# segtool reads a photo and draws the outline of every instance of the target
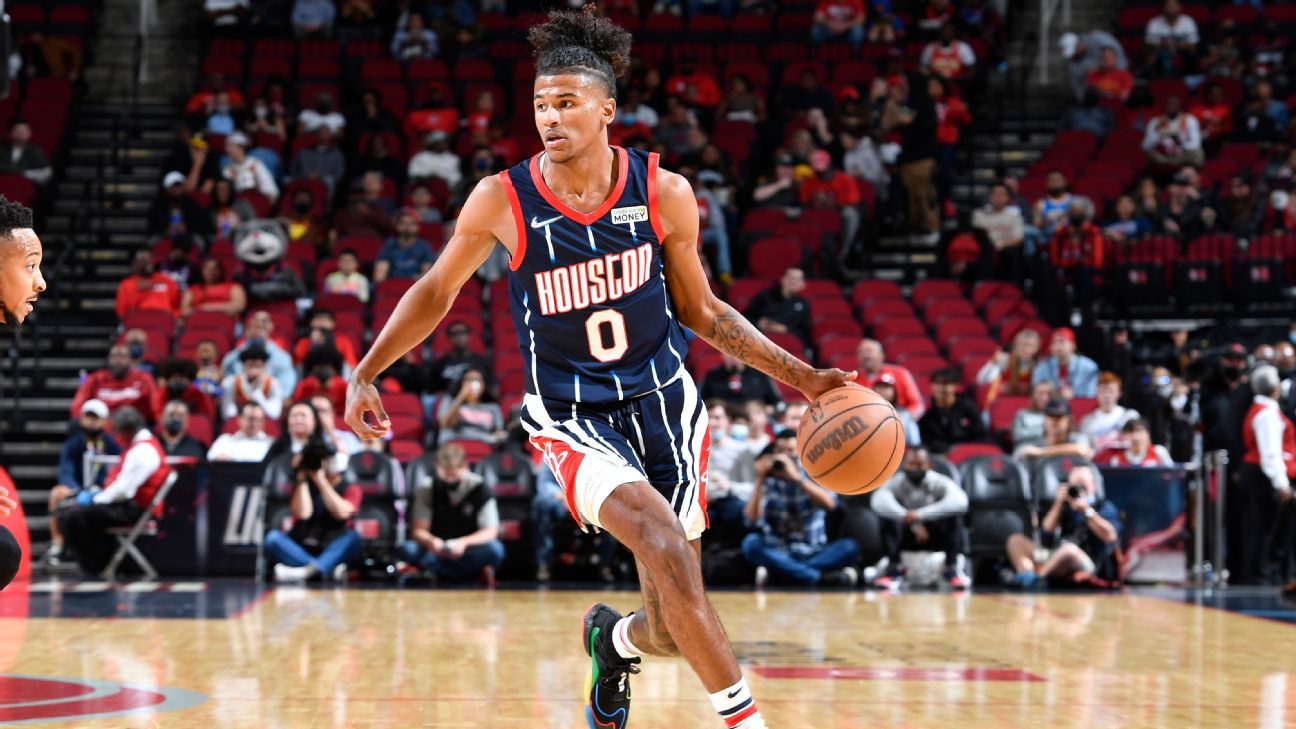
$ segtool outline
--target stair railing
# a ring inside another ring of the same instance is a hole
[[[1037,61],[1036,65],[1039,73],[1039,83],[1044,86],[1049,85],[1050,40],[1053,22],[1057,16],[1061,16],[1060,21],[1062,26],[1069,26],[1071,22],[1071,0],[1044,0],[1040,9],[1040,18]]]

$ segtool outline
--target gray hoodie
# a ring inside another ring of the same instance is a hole
[[[874,493],[871,502],[872,508],[879,517],[895,521],[902,521],[909,510],[918,511],[920,521],[928,522],[966,513],[968,506],[967,496],[952,479],[933,470],[929,470],[920,485],[911,483],[903,471],[896,473],[890,480]]]

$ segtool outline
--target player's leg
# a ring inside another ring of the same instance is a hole
[[[47,563],[57,563],[62,552],[63,538],[57,518],[51,518],[49,522],[51,537],[51,544],[44,557]],[[66,500],[75,496],[76,492],[71,488],[62,484],[58,484],[51,489],[48,502],[48,513],[53,515]]]
[[[14,535],[5,526],[0,526],[0,590],[7,586],[15,577],[20,566],[22,555],[21,549]]]

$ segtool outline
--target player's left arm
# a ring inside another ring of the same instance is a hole
[[[747,319],[712,293],[698,254],[699,219],[697,204],[689,183],[677,174],[658,170],[659,215],[664,238],[662,242],[667,284],[680,321],[717,349],[801,391],[812,402],[820,395],[855,379],[856,373],[833,369],[817,369],[770,341]]]

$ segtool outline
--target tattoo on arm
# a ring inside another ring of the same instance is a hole
[[[698,332],[702,337],[719,350],[732,356],[776,379],[794,387],[801,387],[813,370],[809,365],[771,341],[756,328],[750,321],[726,303],[722,309],[712,321],[708,330]]]

